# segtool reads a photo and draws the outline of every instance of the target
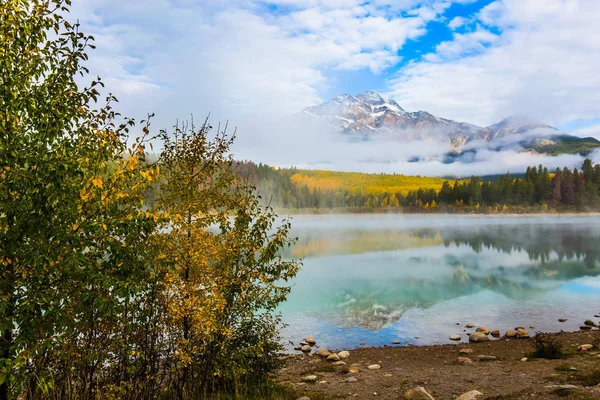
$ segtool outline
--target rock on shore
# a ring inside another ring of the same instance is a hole
[[[484,395],[484,394],[476,390],[472,390],[472,391],[467,392],[458,397],[456,400],[474,400],[482,398]]]
[[[517,332],[514,330],[508,330],[505,332],[505,336],[508,338],[518,337],[517,336]]]
[[[328,349],[322,348],[320,349],[314,353],[316,355],[321,357],[325,357],[325,358],[331,355],[332,353],[327,350]]]
[[[490,340],[488,336],[482,332],[474,332],[476,333],[472,333],[469,337],[469,341],[472,342],[479,342],[488,341]]]
[[[412,388],[407,391],[404,396],[404,400],[435,400],[425,389],[425,388],[419,386],[419,387]]]
[[[528,338],[530,337],[529,333],[526,329],[522,328],[518,328],[520,329],[517,329],[517,337],[520,338]]]

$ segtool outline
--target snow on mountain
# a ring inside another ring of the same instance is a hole
[[[555,128],[535,120],[527,116],[519,115],[512,115],[495,124],[486,127],[484,136],[486,140],[490,140],[498,138],[506,137],[511,135],[527,133],[535,130],[542,131],[548,131],[549,134],[558,133],[558,130]]]
[[[488,127],[481,127],[470,124],[437,117],[425,111],[410,112],[405,110],[396,102],[374,91],[369,91],[353,96],[346,94],[338,96],[320,105],[304,109],[299,115],[311,121],[325,124],[344,134],[363,139],[386,137],[404,142],[413,141],[425,141],[449,144],[450,152],[444,156],[446,160],[454,160],[463,156],[471,156],[480,150],[500,151],[505,150],[549,154],[575,153],[586,154],[600,146],[600,142],[563,133],[552,127],[526,116],[514,115]]]
[[[448,142],[454,146],[459,146],[474,138],[483,138],[484,132],[482,128],[469,124],[437,117],[425,111],[407,112],[394,100],[387,99],[375,91],[370,91],[354,96],[344,94],[320,105],[303,109],[302,114],[310,118],[317,119],[325,122],[337,130],[345,133],[364,134],[370,135],[376,132],[380,134],[388,134],[404,140],[430,140]]]

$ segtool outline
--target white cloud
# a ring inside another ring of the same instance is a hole
[[[453,33],[453,40],[449,41],[443,42],[436,46],[435,53],[428,54],[424,56],[425,61],[435,62],[456,59],[483,52],[490,46],[496,44],[500,40],[499,36],[479,26],[478,25],[474,31],[462,34],[458,33]]]
[[[368,69],[376,73],[399,62],[398,51],[408,39],[422,35],[429,19],[438,17],[435,10],[448,1],[428,0],[410,15],[400,16],[400,11],[410,11],[424,0],[393,1],[379,0],[367,3],[359,0],[272,0],[268,2],[245,0],[227,0],[211,2],[152,0],[88,0],[75,3],[72,14],[81,20],[84,30],[95,35],[98,49],[91,54],[90,69],[117,86],[109,88],[122,100],[123,114],[139,117],[156,111],[160,127],[168,126],[176,119],[194,113],[203,115],[210,110],[217,119],[231,118],[243,130],[243,125],[250,116],[258,119],[271,114],[291,114],[322,100],[319,95],[330,83],[324,77],[326,71]],[[286,8],[285,13],[268,11],[266,4]]]
[[[453,3],[469,3],[473,0],[277,0],[263,1],[241,0],[200,1],[186,0],[87,0],[74,3],[72,17],[81,19],[84,31],[94,34],[98,49],[92,53],[89,64],[92,74],[101,74],[109,90],[120,98],[119,110],[125,115],[143,119],[148,112],[157,112],[156,128],[163,128],[194,113],[199,120],[211,110],[214,122],[228,119],[240,128],[235,155],[280,165],[288,163],[344,169],[429,174],[461,174],[475,169],[484,173],[504,172],[507,167],[536,164],[579,163],[578,157],[543,159],[506,153],[488,154],[489,160],[477,160],[477,164],[410,163],[406,161],[423,143],[412,145],[351,144],[334,141],[327,133],[303,131],[284,117],[322,100],[320,95],[332,83],[325,78],[341,70],[369,70],[378,73],[400,62],[405,41],[423,36],[429,20],[443,20],[442,14]],[[600,41],[596,18],[600,13],[600,2],[580,0],[497,0],[468,21],[456,19],[449,22],[450,29],[475,21],[473,32],[454,33],[452,41],[438,44],[435,53],[408,64],[390,82],[389,94],[408,110],[423,109],[444,117],[486,125],[514,113],[527,113],[548,123],[561,124],[569,120],[598,118],[600,110]],[[268,12],[267,5],[282,7],[282,12]],[[429,144],[424,148],[440,153],[445,150]]]
[[[447,165],[443,161],[451,148],[448,144],[425,140],[409,142],[400,142],[391,137],[378,136],[375,140],[353,140],[319,126],[293,119],[285,120],[275,116],[271,119],[249,122],[247,126],[250,131],[261,129],[265,133],[259,138],[240,134],[234,153],[241,159],[262,162],[277,166],[295,166],[300,168],[347,171],[359,171],[371,173],[400,173],[410,175],[435,176],[458,176],[485,175],[524,172],[528,166],[541,164],[552,170],[558,167],[580,168],[585,157],[578,155],[545,156],[522,151],[522,147],[517,143],[526,138],[549,132],[530,131],[526,134],[499,139],[493,145],[487,142],[474,142],[464,146],[465,150],[477,150],[471,160],[469,156]],[[600,152],[595,152],[589,156],[595,162],[600,162]],[[282,131],[288,132],[290,135],[276,135]],[[274,153],[273,149],[287,149]],[[414,162],[417,157],[420,161]]]
[[[600,139],[600,124],[593,124],[595,125],[588,126],[584,128],[580,128],[572,131],[570,133],[577,136],[582,137],[593,137],[597,139]]]
[[[454,18],[448,23],[448,27],[453,30],[459,28],[463,26],[467,23],[467,19],[459,16]]]
[[[414,62],[403,68],[391,82],[390,94],[408,109],[425,109],[438,115],[487,126],[513,113],[529,114],[548,123],[560,125],[572,120],[597,118],[600,113],[600,76],[596,67],[600,64],[600,25],[596,22],[600,11],[600,2],[580,0],[499,0],[485,7],[477,17],[486,29],[479,29],[472,34],[455,35],[453,41],[439,45],[436,54],[426,56],[422,62]],[[488,32],[492,28],[501,32],[497,40]]]

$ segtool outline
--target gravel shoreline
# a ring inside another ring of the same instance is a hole
[[[505,338],[480,342],[423,346],[389,346],[349,350],[344,358],[334,357],[330,359],[312,354],[286,355],[286,365],[276,375],[276,380],[295,389],[300,396],[305,396],[310,399],[358,399],[376,398],[389,399],[425,399],[424,393],[406,393],[420,386],[436,400],[455,399],[468,392],[477,391],[482,395],[462,398],[483,399],[600,399],[600,388],[593,379],[596,373],[600,385],[600,330],[595,328],[588,331],[552,333],[552,337],[559,341],[567,357],[556,360],[536,359],[529,357],[533,348],[531,339]]]

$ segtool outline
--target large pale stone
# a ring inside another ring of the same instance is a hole
[[[462,365],[467,365],[465,364],[471,365],[473,364],[472,360],[470,358],[466,357],[458,357],[457,362]]]
[[[350,357],[350,353],[347,351],[342,351],[337,353],[340,359],[346,359]]]
[[[530,337],[529,333],[526,329],[522,328],[521,328],[517,330],[517,337],[520,338],[528,338]]]
[[[483,397],[484,396],[483,393],[480,392],[476,390],[472,390],[472,391],[467,392],[459,396],[456,400],[475,400]]]
[[[505,334],[506,337],[510,338],[515,337],[517,336],[517,332],[514,330],[507,330]]]
[[[486,327],[480,327],[476,329],[476,332],[480,332],[486,334],[486,335],[490,333],[490,330]]]
[[[479,342],[488,341],[490,340],[488,336],[485,334],[481,332],[476,332],[469,335],[469,341],[472,342]]]
[[[422,387],[417,387],[409,389],[405,394],[404,397],[405,400],[436,400]]]
[[[332,354],[332,353],[327,350],[328,349],[322,348],[315,352],[315,355],[322,357],[327,357]]]
[[[334,354],[330,354],[327,358],[327,361],[340,361],[340,357],[337,354],[333,353]]]

